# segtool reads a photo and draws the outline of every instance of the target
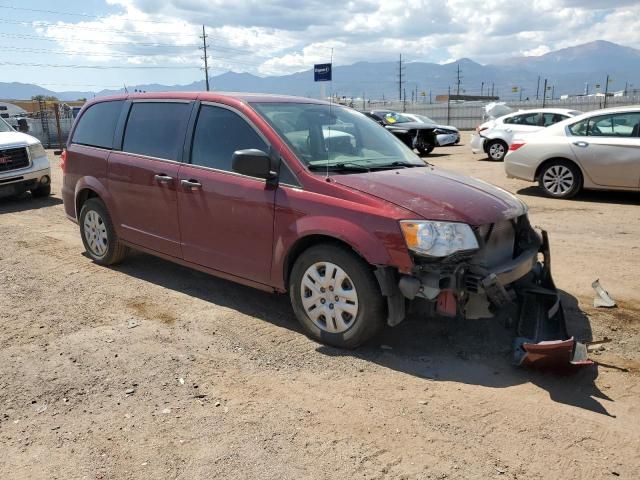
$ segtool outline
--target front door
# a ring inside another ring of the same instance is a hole
[[[178,201],[182,249],[185,260],[216,270],[269,285],[272,254],[275,187],[263,180],[233,173],[231,166],[233,153],[237,150],[252,148],[268,151],[268,145],[252,126],[239,114],[231,109],[217,105],[202,104],[194,129],[189,163],[185,162],[179,172]]]
[[[122,151],[113,151],[109,157],[108,180],[109,189],[112,196],[120,233],[123,239],[137,245],[174,257],[181,257],[177,198],[178,174],[185,133],[192,104],[187,102],[157,102],[137,102],[132,104],[125,130]]]
[[[640,138],[638,133],[640,129],[640,112],[625,112],[598,116],[570,126],[570,131],[575,135],[570,138],[572,151],[592,181],[597,185],[613,187],[636,188],[640,187]]]

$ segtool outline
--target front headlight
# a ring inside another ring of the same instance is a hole
[[[40,157],[46,157],[46,152],[41,143],[36,143],[34,144],[28,146],[28,147],[30,158],[32,159]]]
[[[470,226],[463,223],[428,221],[419,221],[405,220],[400,222],[401,228],[408,248],[417,254],[438,257],[444,257],[449,255],[458,251],[474,250],[479,248],[477,240]]]

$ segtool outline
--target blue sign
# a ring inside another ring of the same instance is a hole
[[[318,64],[314,65],[314,82],[323,81],[332,81],[332,66],[331,62],[326,64]]]

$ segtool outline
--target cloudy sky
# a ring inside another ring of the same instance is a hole
[[[640,49],[640,0],[232,0],[68,0],[64,2],[0,0],[0,80],[39,84],[53,90],[97,90],[144,83],[183,84],[202,79],[200,41],[202,25],[206,25],[213,76],[228,70],[244,71],[259,75],[278,75],[307,69],[315,63],[328,61],[333,48],[334,64],[349,64],[358,61],[395,61],[401,52],[409,61],[447,62],[464,56],[485,64],[518,55],[538,55],[560,48],[602,39]]]

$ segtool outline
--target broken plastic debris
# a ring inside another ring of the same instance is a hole
[[[607,291],[602,287],[598,278],[592,283],[592,287],[595,291],[598,296],[593,300],[594,307],[607,308],[611,308],[616,307],[616,303],[611,297]]]

